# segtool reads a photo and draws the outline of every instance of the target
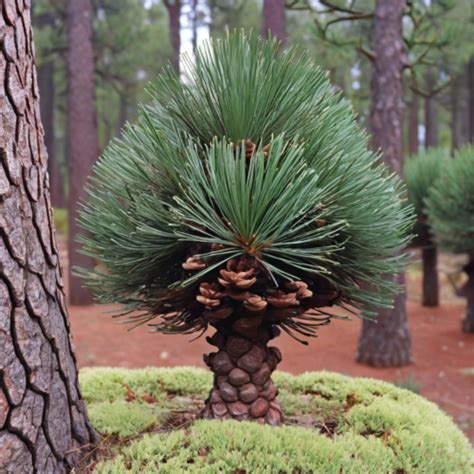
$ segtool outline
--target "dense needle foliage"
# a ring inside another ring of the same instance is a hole
[[[421,245],[426,245],[431,239],[429,233],[429,229],[426,212],[426,199],[431,188],[437,183],[437,179],[443,172],[450,163],[449,153],[446,149],[440,148],[433,148],[421,151],[417,154],[409,157],[405,162],[404,171],[405,182],[407,190],[408,201],[413,205],[417,216],[417,222],[415,228],[416,239],[415,243]]]
[[[453,253],[467,253],[474,257],[474,146],[467,146],[456,153],[450,166],[442,173],[435,186],[430,190],[427,202],[428,220],[441,247]]]
[[[405,257],[399,253],[410,239],[411,209],[402,202],[401,182],[379,163],[379,156],[368,149],[366,135],[358,128],[350,104],[334,91],[323,72],[305,54],[293,49],[281,52],[276,42],[260,40],[257,36],[234,33],[224,40],[211,41],[197,51],[195,65],[188,61],[189,76],[182,82],[169,67],[150,88],[151,104],[142,107],[136,124],[126,126],[121,139],[111,143],[98,163],[88,188],[89,198],[79,222],[87,232],[82,238],[85,252],[104,263],[95,270],[84,274],[101,301],[123,303],[127,311],[142,310],[132,318],[139,324],[161,314],[173,314],[156,328],[166,332],[190,332],[205,327],[201,317],[203,307],[194,303],[198,285],[214,276],[231,259],[245,255],[254,260],[267,280],[267,287],[281,287],[285,281],[304,280],[315,294],[328,284],[338,292],[338,305],[362,308],[367,304],[389,305],[397,288],[381,276],[400,271]],[[181,266],[191,255],[207,263],[206,267],[190,273]],[[255,146],[250,156],[245,140]]]

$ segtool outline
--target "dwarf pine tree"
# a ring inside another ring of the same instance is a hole
[[[421,248],[423,272],[422,279],[422,305],[427,306],[437,306],[439,302],[439,286],[437,268],[437,249],[432,237],[427,220],[425,200],[431,187],[436,183],[439,176],[449,164],[449,155],[447,150],[440,148],[434,148],[422,151],[406,160],[404,170],[404,175],[408,198],[415,210],[417,218],[415,229],[415,238],[413,244]]]
[[[150,88],[151,104],[142,106],[136,124],[126,126],[121,139],[112,143],[99,161],[89,185],[89,198],[79,221],[87,233],[82,239],[85,252],[103,263],[94,270],[82,273],[100,301],[124,305],[120,314],[136,325],[148,323],[157,331],[172,334],[202,333],[211,325],[217,332],[207,340],[219,350],[204,357],[216,378],[202,416],[209,418],[251,419],[277,425],[283,416],[270,375],[282,358],[279,350],[266,344],[282,330],[301,341],[311,336],[334,315],[326,307],[335,305],[368,318],[371,314],[363,311],[365,305],[389,306],[398,288],[381,275],[399,273],[405,261],[401,251],[408,242],[412,220],[411,208],[403,204],[400,180],[379,163],[379,156],[368,149],[366,137],[356,124],[350,104],[330,86],[325,74],[305,54],[292,49],[281,52],[276,41],[265,41],[252,34],[232,33],[224,40],[211,41],[198,49],[194,63],[187,61],[188,76],[183,82],[170,67]]]
[[[443,249],[456,254],[468,254],[469,260],[464,270],[468,278],[462,292],[467,300],[467,312],[463,324],[463,331],[468,332],[474,332],[474,146],[471,145],[460,150],[456,153],[452,162],[443,172],[434,186],[430,189],[427,200],[427,210],[429,218],[429,223],[434,232],[437,242]]]

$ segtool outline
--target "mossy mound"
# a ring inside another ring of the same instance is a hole
[[[102,450],[103,459],[96,466],[97,473],[167,473],[190,472],[214,473],[239,472],[253,473],[296,472],[331,473],[473,473],[474,459],[472,448],[464,435],[436,405],[411,392],[377,380],[352,378],[332,373],[308,373],[298,376],[277,372],[274,377],[289,426],[277,428],[248,423],[195,420],[211,385],[211,374],[201,369],[190,368],[133,370],[100,368],[83,370],[80,377],[83,395],[88,404],[91,421],[99,432],[108,440],[107,449]]]

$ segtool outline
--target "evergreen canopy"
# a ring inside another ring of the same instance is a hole
[[[456,153],[453,160],[440,177],[435,185],[431,188],[427,201],[427,208],[430,225],[440,246],[454,253],[467,253],[474,256],[474,146],[466,146]]]
[[[368,149],[367,139],[356,123],[351,106],[329,83],[326,76],[306,55],[293,48],[281,52],[276,41],[264,41],[254,34],[232,33],[224,40],[212,40],[197,50],[195,64],[188,59],[189,76],[183,82],[170,67],[150,86],[151,102],[141,108],[136,124],[126,126],[121,137],[109,146],[97,164],[88,187],[89,197],[79,221],[87,233],[81,237],[85,252],[102,262],[104,266],[83,273],[101,302],[123,303],[126,311],[142,310],[131,319],[139,323],[169,313],[156,329],[166,332],[191,332],[206,326],[194,301],[198,285],[216,275],[228,261],[245,255],[255,260],[270,287],[282,287],[285,281],[304,280],[315,293],[329,286],[338,292],[337,305],[361,308],[368,304],[387,306],[398,289],[382,275],[398,273],[404,264],[403,247],[407,244],[412,223],[411,207],[403,205],[400,180],[379,163],[379,156]],[[191,255],[207,263],[201,270],[192,272],[183,270],[183,264]]]

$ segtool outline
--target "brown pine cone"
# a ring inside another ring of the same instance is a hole
[[[247,289],[251,287],[257,281],[254,276],[254,269],[252,268],[247,271],[236,272],[222,269],[220,272],[221,277],[218,280],[220,284],[226,288],[229,288],[233,286],[239,289]]]
[[[183,269],[190,271],[194,271],[201,270],[207,267],[207,264],[203,261],[198,258],[194,257],[189,257],[186,261],[186,262],[182,264]]]
[[[313,296],[313,292],[312,291],[308,289],[308,285],[304,282],[302,281],[293,281],[285,283],[286,288],[292,291],[296,291],[296,298],[299,300],[312,297]]]
[[[287,308],[293,306],[298,306],[299,302],[297,298],[297,292],[287,293],[281,290],[269,290],[267,293],[267,299],[268,303],[277,308]]]
[[[196,296],[196,300],[200,303],[206,306],[207,309],[216,308],[214,307],[220,306],[222,297],[225,296],[225,293],[218,291],[217,284],[204,282],[200,284],[199,290],[200,294]]]
[[[254,312],[263,311],[267,306],[267,301],[265,301],[265,299],[258,295],[252,295],[244,301],[244,307],[248,310]]]

